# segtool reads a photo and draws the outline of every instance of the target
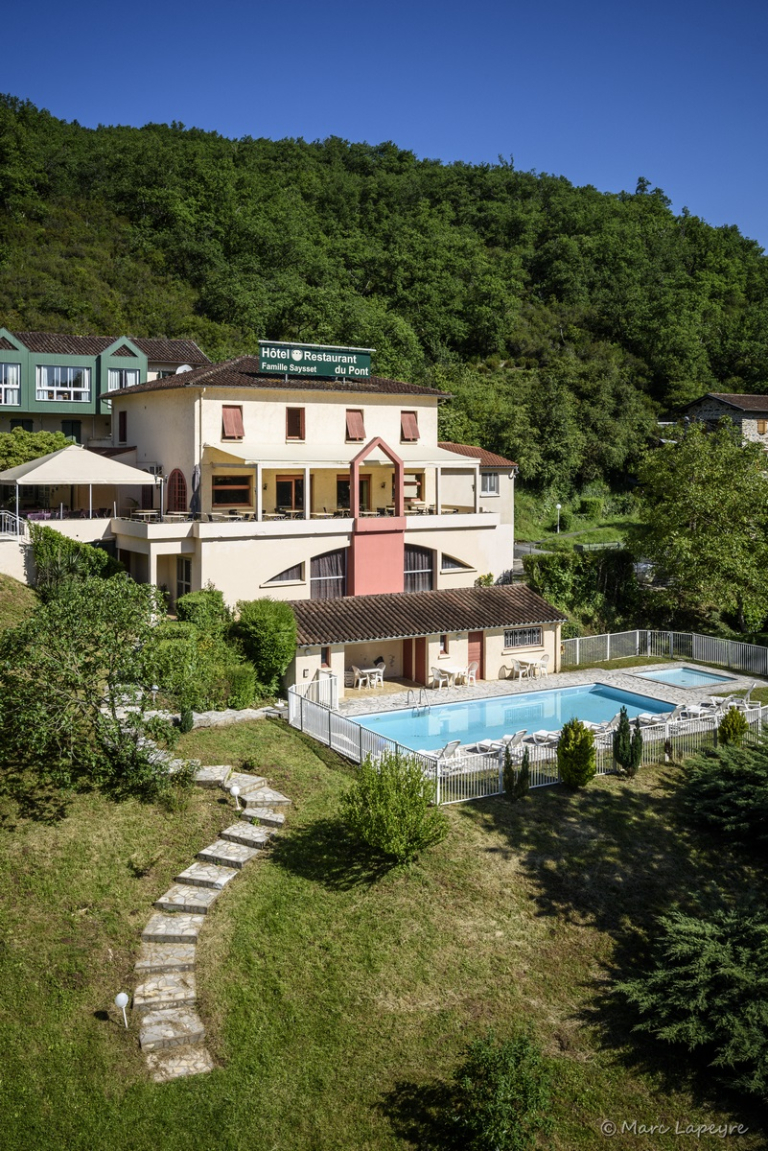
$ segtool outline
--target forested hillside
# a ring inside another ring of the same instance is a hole
[[[687,212],[675,217],[664,194],[641,179],[634,193],[604,194],[555,176],[516,171],[511,162],[475,166],[422,160],[390,143],[372,146],[332,138],[325,141],[231,139],[174,124],[86,129],[9,97],[0,98],[0,322],[10,328],[195,337],[213,359],[253,350],[258,336],[374,346],[376,371],[449,389],[457,398],[442,410],[445,439],[473,441],[518,459],[527,484],[568,494],[598,479],[620,486],[663,411],[708,389],[758,391],[768,388],[768,259],[734,227],[714,229]]]

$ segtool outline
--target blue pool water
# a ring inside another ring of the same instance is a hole
[[[609,720],[625,705],[631,719],[641,712],[659,713],[671,710],[672,704],[648,696],[627,692],[599,683],[576,687],[468,700],[444,705],[431,705],[428,712],[412,708],[355,717],[362,726],[414,750],[433,750],[457,738],[464,744],[472,744],[481,739],[500,739],[524,727],[530,732],[541,729],[558,730],[571,718],[601,722]]]
[[[674,668],[645,672],[636,673],[637,677],[678,687],[700,687],[732,682],[732,677],[684,666]]]

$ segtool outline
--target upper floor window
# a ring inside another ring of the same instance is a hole
[[[405,442],[419,442],[419,433],[417,412],[413,411],[401,411],[401,440]]]
[[[51,365],[38,365],[36,369],[36,400],[48,400],[64,402],[88,402],[91,397],[91,369],[86,367]]]
[[[286,440],[305,440],[305,408],[286,408]]]
[[[222,410],[222,439],[231,440],[240,440],[244,438],[243,411],[242,406],[223,405]]]
[[[364,441],[365,437],[363,410],[349,409],[346,412],[346,438],[348,442],[359,442]]]
[[[108,391],[113,391],[128,387],[137,386],[140,382],[140,373],[138,369],[116,369],[110,368],[108,371]]]
[[[434,587],[434,554],[431,550],[412,545],[405,544],[404,592],[432,591]]]
[[[0,403],[7,405],[20,406],[20,364],[8,363],[0,363]]]
[[[481,494],[489,496],[494,495],[499,495],[499,474],[491,472],[482,472],[480,478],[480,488]]]

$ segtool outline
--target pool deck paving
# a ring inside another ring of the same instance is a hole
[[[422,697],[431,707],[470,700],[554,690],[599,683],[667,702],[671,709],[678,704],[695,702],[712,694],[723,695],[746,690],[754,683],[764,686],[766,681],[755,676],[727,672],[722,669],[681,661],[677,666],[694,666],[697,671],[729,676],[730,681],[684,688],[648,679],[646,674],[655,671],[667,671],[676,664],[667,660],[655,665],[647,665],[630,669],[601,669],[599,665],[576,671],[556,673],[534,679],[481,681],[474,685],[424,689]],[[377,697],[368,694],[361,699],[348,694],[339,703],[339,714],[350,718],[418,706],[419,689],[410,689]]]

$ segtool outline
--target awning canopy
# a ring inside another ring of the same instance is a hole
[[[359,441],[355,443],[326,445],[292,443],[274,444],[241,443],[229,444],[225,448],[218,444],[204,444],[209,463],[236,461],[247,466],[278,467],[335,467],[348,468],[363,446]],[[433,446],[418,444],[397,444],[394,450],[407,467],[450,467],[474,471],[480,467],[479,461]],[[365,466],[381,464],[392,468],[392,462],[381,448],[375,448],[365,460]]]
[[[49,486],[68,485],[107,485],[122,486],[155,485],[156,477],[146,472],[90,451],[78,444],[70,444],[66,447],[0,473],[0,483],[12,483],[18,486],[31,485]]]

